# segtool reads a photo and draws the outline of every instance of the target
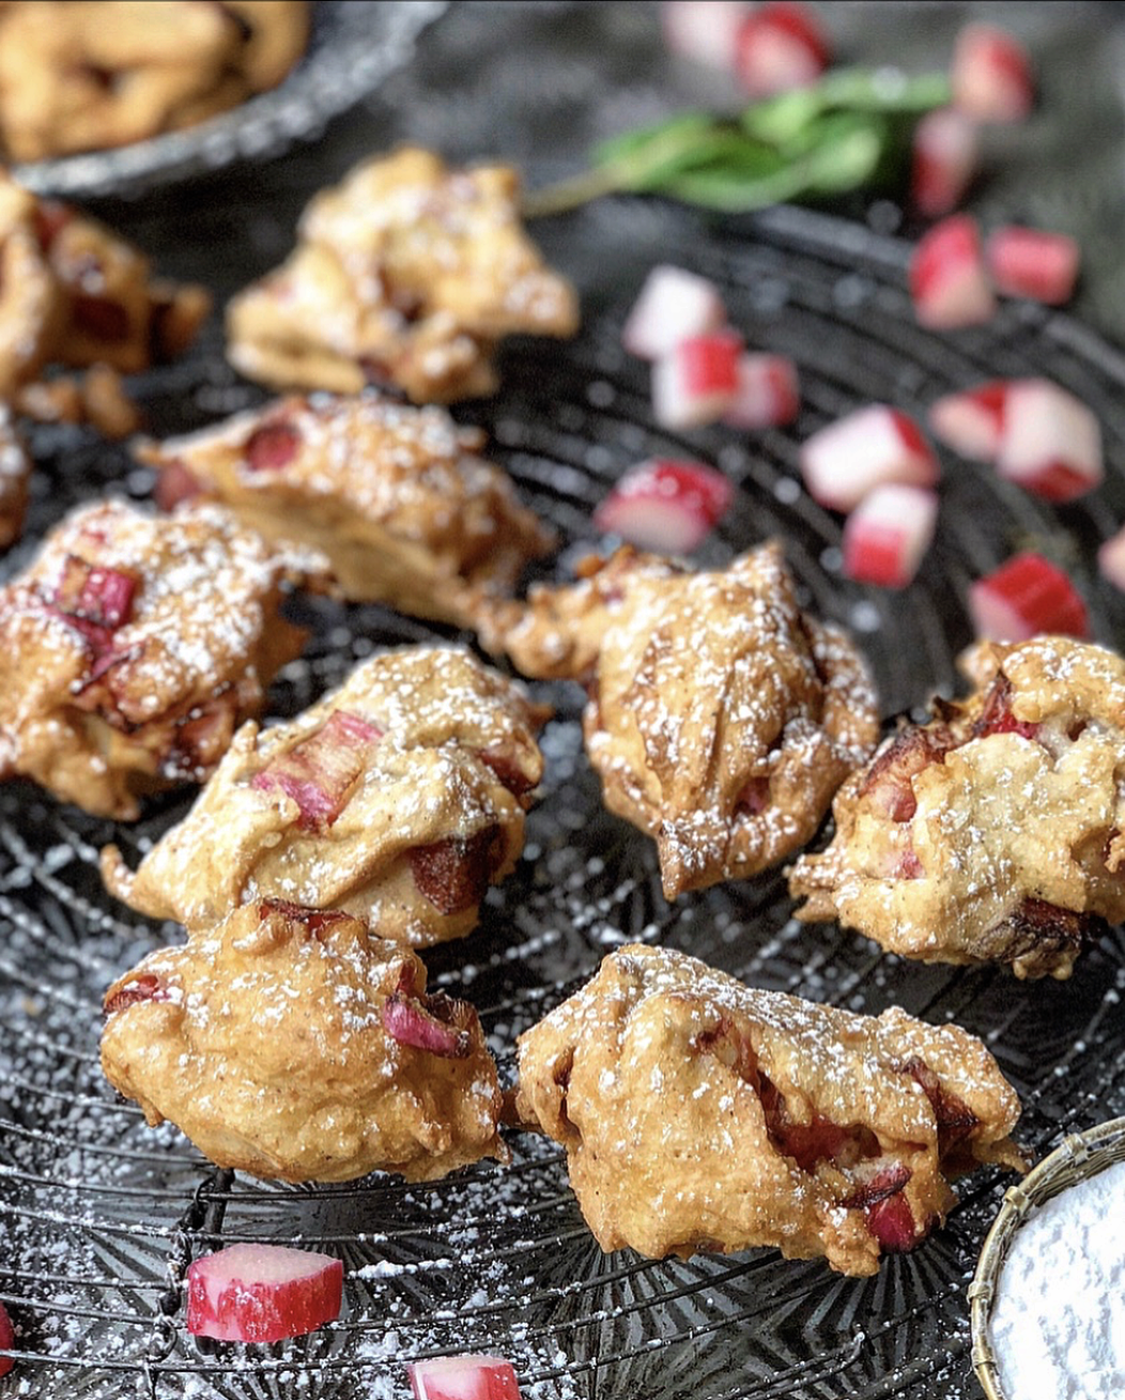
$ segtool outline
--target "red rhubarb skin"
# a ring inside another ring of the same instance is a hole
[[[522,1400],[514,1369],[506,1359],[498,1357],[467,1355],[463,1357],[441,1358],[409,1365],[408,1370],[415,1400]]]
[[[215,1293],[208,1289],[209,1261],[214,1255],[192,1261],[187,1273],[187,1330],[193,1335],[210,1337],[217,1340],[249,1342],[272,1342],[309,1333],[338,1317],[342,1306],[343,1268],[341,1260],[327,1261],[316,1270],[288,1281],[256,1282],[252,1277],[228,1279]],[[324,1256],[311,1256],[319,1261]]]

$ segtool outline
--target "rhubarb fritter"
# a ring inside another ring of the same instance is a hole
[[[840,920],[895,953],[929,962],[1007,964],[1018,977],[1069,976],[1075,959],[1103,920],[1115,923],[1125,918],[1125,661],[1104,648],[1055,635],[1015,644],[979,643],[962,663],[976,690],[962,702],[937,701],[929,723],[904,725],[841,790],[834,803],[835,835],[824,853],[803,855],[790,871],[790,886],[804,920]]]
[[[523,848],[524,817],[544,765],[534,734],[542,715],[517,685],[457,647],[421,646],[378,654],[358,666],[343,685],[294,719],[263,730],[252,721],[239,730],[226,757],[183,821],[164,835],[132,873],[114,846],[103,851],[102,872],[109,891],[140,912],[189,924],[216,922],[241,903],[263,898],[289,900],[314,909],[341,909],[359,918],[378,936],[420,947],[464,935],[474,927],[485,891],[510,873]]]
[[[410,407],[373,393],[344,399],[321,394],[308,398],[290,397],[189,436],[139,446],[138,456],[161,472],[156,495],[163,505],[201,496],[219,501],[270,539],[297,539],[326,553],[343,596],[355,602],[384,601],[407,613],[470,625],[480,595],[510,595],[525,565],[551,547],[553,536],[518,500],[507,474],[478,455],[485,439],[478,429],[459,428],[443,409]]]
[[[0,171],[0,400],[16,403],[20,411],[45,420],[86,418],[111,436],[120,434],[122,392],[117,375],[137,372],[179,356],[192,343],[210,308],[210,295],[200,286],[174,283],[153,275],[149,260],[136,246],[67,203],[35,196]],[[88,385],[42,375],[51,364],[88,371]]]
[[[280,82],[301,55],[307,42],[310,8],[306,0],[159,0],[14,0],[0,8],[0,149],[16,160],[37,161],[77,152],[118,147],[196,124]]]
[[[947,1179],[984,1162],[1022,1168],[1022,1158],[1009,1136],[1019,1114],[1018,1099],[981,1042],[956,1026],[929,1027],[894,1006],[875,1018],[747,986],[683,953],[636,944],[607,956],[594,980],[518,1039],[517,1117],[565,1146],[570,1180],[585,1219],[604,1251],[627,1247],[653,1257],[774,1245],[790,1258],[825,1257],[832,1268],[854,1276],[876,1273],[881,1254],[913,1249],[956,1202]]]
[[[289,584],[324,584],[327,564],[312,552],[274,547],[215,506],[199,506],[172,518],[153,516],[123,502],[111,501],[75,509],[48,535],[30,566],[0,590],[0,779],[27,777],[90,813],[131,821],[139,815],[141,797],[186,782],[201,782],[213,771],[238,725],[263,707],[266,689],[278,669],[300,653],[306,634],[279,614]]]
[[[117,1090],[140,1104],[150,1125],[173,1121],[215,1164],[289,1182],[350,1180],[377,1170],[399,1173],[410,1180],[432,1180],[486,1156],[507,1158],[497,1130],[501,1101],[497,1073],[476,1013],[468,1003],[425,991],[426,969],[412,951],[369,935],[360,921],[337,911],[318,912],[263,899],[234,910],[220,925],[191,929],[187,945],[157,950],[114,984],[106,994],[101,1056],[104,1072]]]
[[[506,650],[518,668],[531,677],[567,677],[584,682],[591,697],[584,713],[584,734],[591,763],[601,776],[606,806],[656,839],[665,894],[668,898],[724,880],[748,878],[785,859],[814,835],[838,786],[872,752],[878,736],[877,702],[867,666],[847,633],[800,610],[794,581],[777,542],[769,542],[716,571],[690,572],[670,561],[622,549],[603,564],[588,562],[578,584],[532,588],[526,609],[512,603],[488,609],[479,621],[486,645]]]
[[[318,193],[300,218],[297,247],[286,262],[238,295],[227,309],[228,357],[247,377],[279,389],[320,389],[353,394],[369,383],[394,384],[416,403],[447,402],[493,392],[498,384],[493,354],[501,338],[518,333],[568,337],[578,328],[575,291],[546,265],[523,229],[518,210],[519,180],[514,170],[504,166],[450,169],[432,152],[409,147],[359,165],[336,187]]]

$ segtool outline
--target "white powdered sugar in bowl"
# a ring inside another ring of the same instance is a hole
[[[1125,1395],[1125,1161],[1075,1183],[1034,1210],[1015,1231],[996,1284],[988,1331],[1004,1400],[1118,1400]]]

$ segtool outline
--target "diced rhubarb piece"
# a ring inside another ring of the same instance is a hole
[[[876,486],[847,518],[843,533],[843,571],[850,579],[896,589],[906,588],[913,580],[921,562],[933,539],[938,509],[938,496],[928,489],[895,483]]]
[[[407,853],[414,880],[420,893],[442,914],[449,915],[460,913],[477,905],[484,896],[493,870],[493,858],[498,826],[492,825],[467,838],[453,837],[412,849]]]
[[[324,829],[335,821],[346,803],[349,790],[363,770],[368,752],[382,738],[382,731],[358,715],[338,710],[332,713],[321,728],[288,751],[271,759],[251,780],[252,787],[262,791],[279,790],[296,803],[299,811],[298,826],[304,829]]]
[[[997,474],[1046,499],[1058,502],[1073,500],[1099,486],[1104,474],[1099,422],[1089,408],[1068,391],[1045,379],[1010,380],[1005,400],[1002,431],[996,461]]]
[[[874,487],[891,482],[927,487],[938,481],[939,461],[912,418],[900,411],[878,403],[853,412],[813,434],[802,446],[799,465],[807,488],[816,501],[827,508],[845,512],[852,510]]]
[[[1011,123],[1024,120],[1030,113],[1034,104],[1034,85],[1030,59],[1024,46],[1007,31],[989,24],[975,23],[964,27],[957,36],[950,75],[954,104],[961,111],[977,121]]]
[[[922,878],[925,873],[925,869],[920,859],[911,845],[900,852],[889,872],[892,878],[909,880]]]
[[[868,1208],[901,1192],[909,1182],[913,1173],[903,1162],[880,1160],[862,1164],[851,1173],[856,1183],[854,1191],[841,1203],[847,1209]]]
[[[964,457],[981,462],[994,462],[999,451],[1003,430],[1008,381],[998,380],[984,383],[972,389],[944,396],[932,405],[928,414],[928,424],[936,437]]]
[[[14,1329],[6,1309],[0,1302],[0,1350],[7,1351],[14,1349],[15,1343]],[[15,1364],[15,1359],[11,1356],[0,1355],[0,1376],[5,1375],[11,1371]]]
[[[917,1082],[931,1104],[939,1132],[941,1150],[945,1151],[948,1147],[970,1135],[979,1124],[979,1120],[959,1096],[944,1087],[935,1071],[920,1057],[912,1056],[902,1066],[902,1070]]]
[[[167,987],[154,973],[141,973],[107,994],[103,1004],[103,1012],[106,1017],[135,1004],[152,1001],[169,1001],[169,993]]]
[[[940,330],[960,328],[985,323],[995,314],[996,302],[984,260],[978,224],[970,215],[954,214],[934,225],[917,243],[910,263],[909,280],[916,318],[924,327]]]
[[[651,269],[627,318],[622,331],[622,342],[627,352],[647,360],[656,360],[671,352],[681,341],[721,330],[726,320],[725,307],[718,288],[705,278],[670,264],[660,264]]]
[[[134,575],[115,569],[92,565],[71,554],[67,559],[56,592],[55,601],[61,611],[112,632],[129,620],[137,587],[137,579]]]
[[[264,898],[258,901],[257,910],[259,919],[264,920],[277,913],[288,920],[302,924],[311,937],[323,942],[323,935],[341,922],[352,917],[343,910],[333,909],[318,909],[275,898]]]
[[[939,218],[952,213],[957,208],[971,183],[978,166],[979,146],[978,127],[969,117],[951,106],[928,112],[917,124],[913,137],[910,197],[914,208],[926,218]]]
[[[478,751],[479,758],[489,768],[504,787],[516,797],[523,798],[537,786],[520,765],[514,749],[501,743],[488,749]]]
[[[1125,526],[1100,546],[1097,557],[1099,570],[1103,576],[1118,589],[1125,591]]]
[[[946,726],[930,726],[906,725],[876,756],[859,787],[859,796],[870,798],[873,809],[896,823],[908,821],[914,816],[917,805],[913,785],[914,776],[933,763],[943,761],[945,754],[957,744],[953,734]]]
[[[1013,557],[992,573],[974,582],[969,589],[969,609],[978,637],[996,641],[1022,641],[1043,633],[1055,633],[1085,639],[1089,634],[1087,612],[1083,601],[1067,574],[1038,553],[1024,552]]]
[[[162,468],[153,489],[153,498],[160,509],[169,512],[182,502],[194,498],[202,493],[202,486],[198,479],[183,462],[174,459]]]
[[[686,553],[697,547],[730,505],[734,487],[722,473],[704,463],[665,459],[650,459],[625,474],[595,510],[593,520],[599,530],[613,532],[640,548],[668,554]]]
[[[852,1133],[818,1114],[814,1114],[809,1124],[769,1122],[770,1133],[781,1151],[794,1159],[801,1170],[812,1173],[819,1162],[836,1158],[852,1141]]]
[[[517,1379],[512,1364],[502,1357],[489,1355],[460,1355],[429,1359],[409,1364],[408,1369],[415,1400],[521,1400]]]
[[[884,1252],[893,1253],[909,1252],[919,1241],[915,1220],[907,1197],[900,1192],[886,1197],[865,1210],[866,1226]]]
[[[36,203],[33,215],[36,235],[43,251],[48,252],[63,229],[72,222],[77,213],[73,206],[51,199],[40,199]]]
[[[737,796],[734,809],[736,815],[757,816],[764,812],[770,805],[770,784],[767,776],[756,776],[748,779]]]
[[[398,1043],[429,1052],[443,1058],[465,1058],[471,1051],[471,1036],[458,1022],[471,1019],[473,1014],[467,1003],[456,1001],[443,994],[420,995],[415,992],[413,968],[405,963],[395,992],[384,1002],[381,1018],[384,1029]]]
[[[243,449],[246,466],[249,471],[273,471],[282,469],[295,457],[301,444],[301,434],[293,424],[280,420],[263,423],[250,435]]]
[[[1017,733],[1026,738],[1036,739],[1040,732],[1039,724],[1018,719],[1012,710],[1011,701],[1012,686],[1007,677],[1000,673],[993,683],[986,697],[980,714],[974,722],[972,728],[974,737],[983,737],[998,733]]]
[[[996,289],[1006,295],[1027,298],[1051,305],[1062,305],[1071,298],[1078,275],[1080,256],[1079,244],[1071,236],[1011,225],[995,228],[988,237],[985,249],[986,263]]]
[[[750,7],[744,0],[664,0],[661,9],[661,23],[664,40],[669,52],[726,72],[734,72],[738,30]]]
[[[652,392],[654,418],[661,427],[676,429],[701,426],[719,420],[734,401],[738,386],[738,361],[743,348],[742,338],[732,332],[717,332],[683,339],[669,352],[656,361],[653,369]]]
[[[733,427],[754,431],[790,423],[798,416],[800,405],[798,377],[795,364],[787,357],[771,354],[745,352],[739,356],[737,364],[738,381],[735,396],[723,415],[724,422]]]
[[[189,1333],[225,1341],[273,1342],[308,1333],[339,1317],[342,1302],[343,1262],[328,1255],[278,1245],[240,1243],[194,1260],[187,1269],[187,1325]]]
[[[815,14],[803,4],[778,0],[753,7],[743,19],[736,34],[735,73],[744,92],[753,101],[814,83],[829,63],[829,47],[825,34]]]

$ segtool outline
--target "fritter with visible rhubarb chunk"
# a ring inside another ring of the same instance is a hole
[[[452,169],[430,151],[408,147],[354,168],[339,186],[319,193],[300,217],[298,247],[283,265],[239,294],[227,308],[228,355],[232,364],[249,378],[282,389],[322,389],[353,394],[369,383],[394,384],[416,403],[448,402],[496,390],[494,351],[500,338],[519,333],[569,337],[578,327],[577,299],[569,283],[548,268],[523,229],[518,210],[519,180],[514,170],[504,166]]]
[[[865,662],[843,628],[819,622],[798,607],[795,583],[778,543],[770,542],[713,571],[689,572],[676,563],[623,548],[604,563],[587,562],[583,579],[569,588],[533,587],[526,609],[512,603],[485,608],[479,622],[485,644],[506,651],[525,675],[582,680],[591,697],[583,716],[590,761],[601,777],[606,805],[656,839],[665,896],[755,875],[790,855],[814,835],[840,782],[869,756],[879,735],[875,693]]]
[[[544,765],[534,734],[542,715],[517,685],[457,647],[421,646],[378,654],[357,667],[342,686],[291,721],[261,731],[254,721],[241,728],[221,765],[184,820],[164,835],[132,873],[114,846],[102,852],[102,873],[110,892],[143,913],[189,924],[216,922],[241,903],[263,898],[286,899],[314,909],[341,909],[363,920],[373,934],[420,947],[465,935],[475,926],[484,892],[511,872],[523,847],[524,817]]]
[[[184,497],[216,499],[270,539],[295,539],[321,549],[330,560],[341,593],[351,601],[384,601],[406,613],[471,625],[477,598],[509,595],[526,565],[551,547],[553,536],[517,499],[508,475],[479,455],[483,433],[460,427],[441,408],[414,408],[374,394],[348,398],[288,398],[187,437],[140,445],[138,456],[161,471],[156,498],[167,506]]]
[[[929,962],[1008,964],[1018,977],[1069,976],[1075,959],[1100,922],[1125,920],[1125,661],[1102,647],[1056,635],[1014,644],[979,643],[962,661],[977,689],[961,702],[936,701],[931,722],[905,725],[843,786],[834,803],[836,833],[824,853],[802,855],[790,872],[790,891],[803,902],[797,916],[811,921],[838,918],[892,952]]]
[[[855,1276],[876,1273],[881,1254],[913,1249],[956,1202],[947,1178],[987,1162],[1022,1169],[1022,1158],[1009,1136],[1019,1114],[1018,1099],[981,1042],[954,1025],[932,1028],[893,1006],[876,1018],[749,987],[683,953],[636,944],[607,956],[594,980],[520,1038],[516,1115],[525,1125],[541,1129],[566,1148],[570,1180],[585,1218],[603,1250],[627,1246],[653,1257],[774,1245],[790,1258],[825,1257],[833,1269]]]
[[[360,921],[338,911],[313,911],[273,900],[258,900],[240,907],[218,925],[191,929],[187,945],[154,951],[107,991],[101,1057],[106,1076],[121,1093],[139,1102],[152,1126],[170,1119],[217,1165],[293,1182],[351,1180],[376,1169],[399,1173],[411,1180],[432,1180],[486,1156],[507,1157],[497,1129],[502,1100],[496,1070],[475,1011],[468,1003],[425,991],[426,969],[412,951],[369,935]]]
[[[215,506],[199,506],[172,518],[153,516],[123,502],[111,501],[76,509],[49,534],[30,567],[0,590],[0,778],[28,777],[90,813],[132,821],[140,814],[140,797],[189,781],[201,782],[214,770],[239,723],[262,709],[266,688],[279,668],[300,653],[306,634],[279,615],[287,584],[325,584],[327,563],[313,552],[274,547]]]

